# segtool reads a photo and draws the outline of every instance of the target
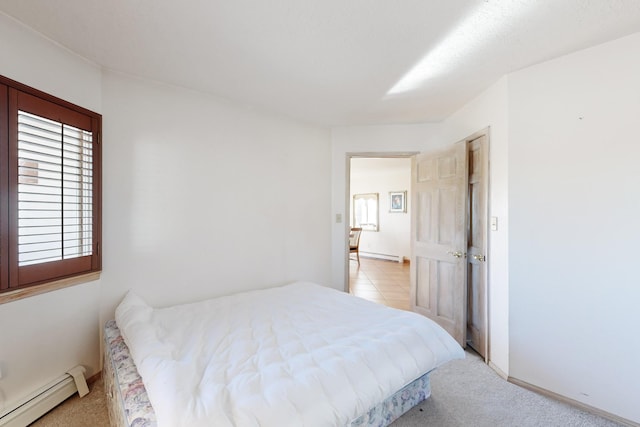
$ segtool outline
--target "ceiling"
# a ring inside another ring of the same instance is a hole
[[[506,73],[580,49],[640,31],[640,0],[266,0],[0,0],[0,10],[80,55],[108,69],[202,91],[241,104],[323,126],[428,122],[441,121]],[[419,77],[416,82],[407,82],[408,74]]]

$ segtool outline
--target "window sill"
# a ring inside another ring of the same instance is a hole
[[[35,286],[8,292],[0,294],[0,305],[14,301],[45,293],[69,287],[97,280],[100,278],[100,272],[94,272],[63,279]]]

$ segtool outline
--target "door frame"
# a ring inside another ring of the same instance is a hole
[[[483,276],[485,287],[483,296],[484,298],[484,328],[486,332],[484,348],[484,361],[488,364],[490,359],[491,349],[491,340],[489,339],[491,335],[489,319],[490,319],[490,303],[489,298],[491,287],[489,281],[489,272],[491,257],[489,253],[490,251],[491,230],[490,226],[491,222],[491,201],[489,197],[491,190],[491,171],[490,164],[491,140],[490,127],[486,127],[470,135],[463,139],[470,149],[469,143],[483,137],[484,137],[484,160],[481,166],[483,186],[481,189],[485,202],[484,213],[484,246],[481,250],[485,257]],[[469,194],[466,199],[469,201]],[[467,209],[472,209],[469,205]]]
[[[484,172],[485,186],[483,190],[483,195],[486,201],[485,212],[485,237],[483,252],[486,258],[484,272],[485,293],[484,296],[485,300],[484,311],[485,316],[483,320],[486,333],[485,342],[485,354],[484,359],[485,363],[489,364],[491,351],[490,339],[491,333],[490,326],[490,290],[491,288],[489,279],[490,275],[489,273],[491,257],[490,254],[490,249],[491,229],[490,231],[491,211],[490,195],[491,185],[490,160],[490,126],[475,132],[461,140],[465,142],[468,146],[470,142],[484,136],[486,141],[486,157],[482,167]],[[467,195],[467,203],[469,200],[469,195]]]

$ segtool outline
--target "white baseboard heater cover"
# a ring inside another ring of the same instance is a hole
[[[404,262],[404,256],[385,254],[375,253],[360,251],[360,257],[373,258],[397,262],[402,263]]]
[[[24,427],[36,420],[72,395],[77,392],[81,398],[89,392],[87,384],[84,376],[85,368],[81,366],[76,366],[60,377],[37,390],[33,393],[17,403],[14,407],[2,412],[0,416],[0,427]]]

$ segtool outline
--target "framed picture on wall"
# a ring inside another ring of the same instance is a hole
[[[407,209],[407,203],[406,199],[407,191],[396,191],[394,192],[389,192],[389,205],[390,207],[389,212],[394,213],[406,213]]]

